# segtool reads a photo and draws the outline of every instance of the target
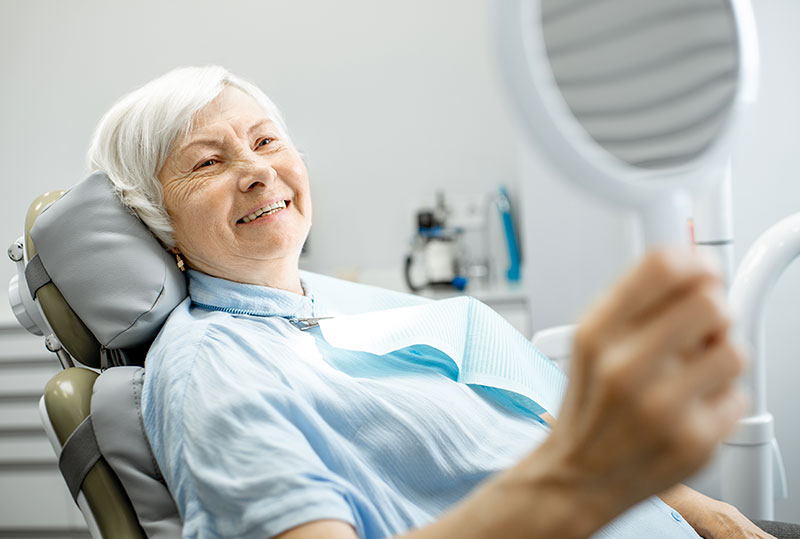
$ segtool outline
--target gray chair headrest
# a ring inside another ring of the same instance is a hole
[[[131,210],[122,204],[105,173],[96,172],[77,184],[42,212],[31,230],[31,237],[47,274],[75,313],[103,346],[110,349],[134,348],[149,343],[157,334],[169,314],[187,295],[186,279],[176,266],[174,259]]]

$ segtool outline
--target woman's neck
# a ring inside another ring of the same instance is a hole
[[[270,260],[268,261],[261,261],[257,264],[248,263],[241,266],[220,268],[204,264],[189,263],[189,267],[212,276],[246,284],[251,284],[265,286],[298,294],[305,295],[300,281],[298,260],[289,261],[285,260]]]

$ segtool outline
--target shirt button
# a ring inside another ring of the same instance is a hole
[[[671,514],[673,518],[676,522],[681,522],[682,519],[679,513],[678,512],[673,510],[671,513]]]

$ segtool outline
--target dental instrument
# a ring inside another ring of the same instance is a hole
[[[637,210],[647,247],[695,242],[701,249],[714,251],[723,264],[726,282],[730,284],[733,265],[730,170],[730,155],[735,138],[757,95],[758,50],[752,8],[747,0],[681,0],[667,3],[656,0],[613,0],[601,3],[555,0],[499,0],[495,3],[501,61],[515,109],[531,142],[541,147],[569,180],[609,202]],[[776,239],[790,235],[790,218],[768,231],[747,256],[732,286],[730,299],[737,322],[754,345],[756,357],[746,381],[756,402],[752,415],[741,420],[738,432],[725,444],[722,458],[722,496],[751,518],[773,519],[773,482],[785,492],[782,462],[772,432],[773,417],[766,411],[761,315],[768,291],[787,264],[798,254],[795,242],[785,242],[778,248]],[[573,331],[567,326],[534,336],[534,344],[548,346],[564,354]]]
[[[787,498],[788,488],[782,456],[774,432],[774,416],[767,410],[766,387],[766,366],[764,328],[764,315],[769,297],[777,281],[786,269],[800,254],[800,212],[783,219],[771,227],[760,236],[744,256],[734,278],[730,293],[730,304],[741,335],[752,347],[751,366],[742,379],[751,397],[752,405],[748,415],[740,420],[737,430],[725,443],[725,449],[722,454],[722,495],[724,500],[738,507],[750,518],[763,519],[774,519],[774,498]]]

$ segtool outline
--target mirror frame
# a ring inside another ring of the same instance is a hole
[[[748,109],[755,102],[758,88],[758,53],[755,22],[749,0],[729,0],[736,30],[739,61],[736,90],[728,117],[723,123],[719,134],[702,154],[686,164],[662,170],[636,168],[616,157],[596,143],[574,116],[559,90],[549,63],[540,24],[529,24],[540,18],[541,0],[495,0],[495,19],[502,66],[510,93],[530,141],[541,147],[570,180],[603,199],[629,206],[650,207],[660,198],[675,196],[675,192],[700,190],[713,180],[722,178],[732,150],[736,134]]]

